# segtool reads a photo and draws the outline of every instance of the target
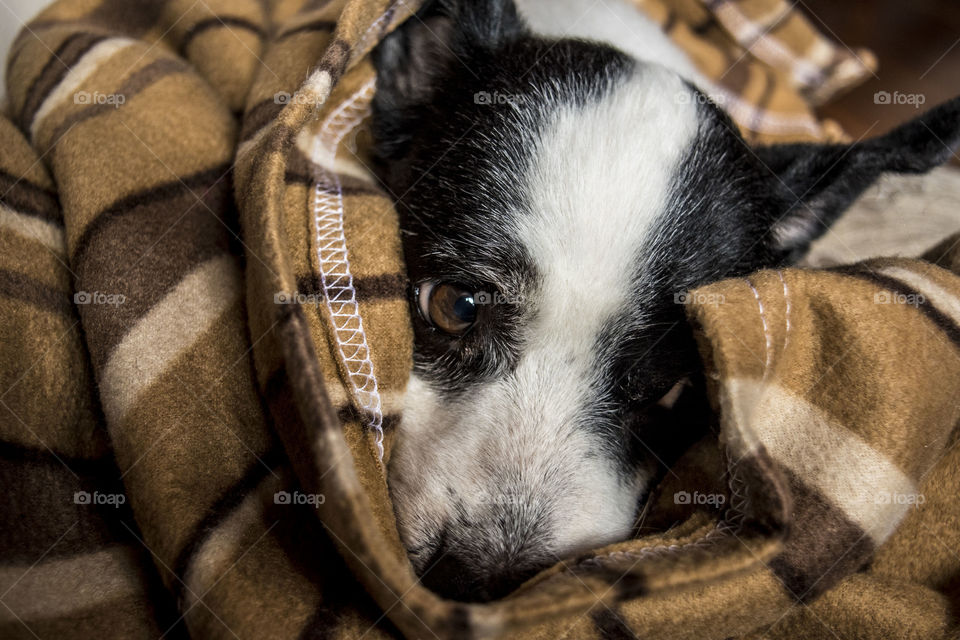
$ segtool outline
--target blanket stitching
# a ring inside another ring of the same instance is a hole
[[[339,176],[333,168],[336,154],[341,142],[367,116],[376,80],[369,80],[326,119],[314,143],[315,160],[323,151],[328,154],[328,162],[318,162],[322,172],[315,183],[313,207],[318,259],[325,304],[332,321],[339,358],[347,372],[354,399],[369,416],[369,427],[374,431],[378,458],[382,463],[384,452],[383,441],[384,437],[381,399],[360,312],[350,266],[344,231],[343,191]]]
[[[382,23],[386,20],[391,20],[396,15],[398,10],[406,4],[406,0],[400,0],[390,4],[386,9],[366,30],[362,36],[357,46],[353,48],[353,52],[360,51],[365,51],[368,47],[370,43],[370,33],[379,28]]]
[[[758,305],[761,320],[764,333],[766,359],[762,379],[765,382],[770,372],[772,357],[772,338],[769,329],[764,308],[758,291],[749,278],[744,278],[753,293]]]
[[[783,353],[786,353],[791,327],[791,304],[788,287],[782,272],[778,270],[777,272],[782,284],[785,303],[785,334],[782,347]]]

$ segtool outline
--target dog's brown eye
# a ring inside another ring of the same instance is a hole
[[[477,317],[477,308],[473,292],[460,285],[442,282],[427,281],[419,285],[417,293],[418,305],[422,316],[429,324],[446,333],[453,335],[462,335],[473,326]]]

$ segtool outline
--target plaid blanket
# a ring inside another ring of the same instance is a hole
[[[443,601],[418,584],[397,537],[384,474],[412,354],[396,214],[365,168],[365,116],[376,82],[367,55],[381,38],[412,15],[419,2],[360,0],[60,0],[31,23],[12,47],[0,141],[0,633],[5,638],[282,638],[659,637],[665,638],[946,637],[957,632],[960,459],[955,445],[960,373],[960,252],[951,240],[924,261],[882,260],[837,270],[765,272],[688,293],[689,315],[699,337],[720,426],[717,433],[691,449],[657,490],[644,516],[644,536],[590,552],[543,572],[505,600],[479,605]],[[729,89],[750,106],[743,130],[781,139],[827,136],[804,96],[842,85],[857,65],[776,2],[675,3],[639,2],[683,42],[703,69],[739,47],[750,76],[768,78],[765,92],[752,81]],[[754,55],[744,48],[744,24],[777,9],[781,14]],[[790,55],[765,62],[770,47]],[[779,128],[784,119],[816,125]]]

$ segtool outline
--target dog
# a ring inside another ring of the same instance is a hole
[[[665,36],[624,0],[605,2],[617,15],[591,18],[584,2],[565,0],[443,0],[430,3],[381,43],[373,54],[378,76],[372,123],[378,178],[397,203],[410,282],[415,338],[414,366],[388,470],[388,481],[403,544],[424,584],[450,599],[484,601],[504,596],[538,571],[566,557],[632,536],[639,510],[659,472],[696,434],[695,421],[663,414],[681,392],[698,388],[699,355],[677,295],[712,281],[794,263],[883,171],[922,173],[946,161],[960,141],[960,99],[946,103],[881,137],[852,144],[796,144],[750,148],[729,118],[700,88],[697,72]]]

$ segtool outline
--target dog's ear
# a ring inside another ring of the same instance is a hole
[[[771,179],[772,186],[783,206],[776,214],[771,235],[774,251],[791,259],[800,258],[815,239],[822,235],[854,200],[884,172],[924,173],[948,160],[960,144],[960,96],[940,105],[880,137],[851,144],[797,144],[762,147],[755,150],[759,159],[775,176]]]
[[[496,50],[524,33],[525,27],[516,10],[513,0],[432,0],[380,44],[375,51],[373,57],[377,72],[377,91],[379,99],[384,106],[406,108],[428,102],[440,78],[448,73],[471,73],[467,67],[458,70],[456,65],[465,65],[467,59],[478,53]]]
[[[375,155],[384,168],[384,179],[388,185],[407,176],[404,159],[429,114],[428,106],[433,103],[437,88],[453,81],[458,75],[470,79],[475,73],[471,67],[479,60],[516,39],[525,32],[525,26],[519,17],[512,0],[434,0],[427,2],[421,10],[384,39],[374,51],[372,57],[377,73],[376,93],[373,102]]]

